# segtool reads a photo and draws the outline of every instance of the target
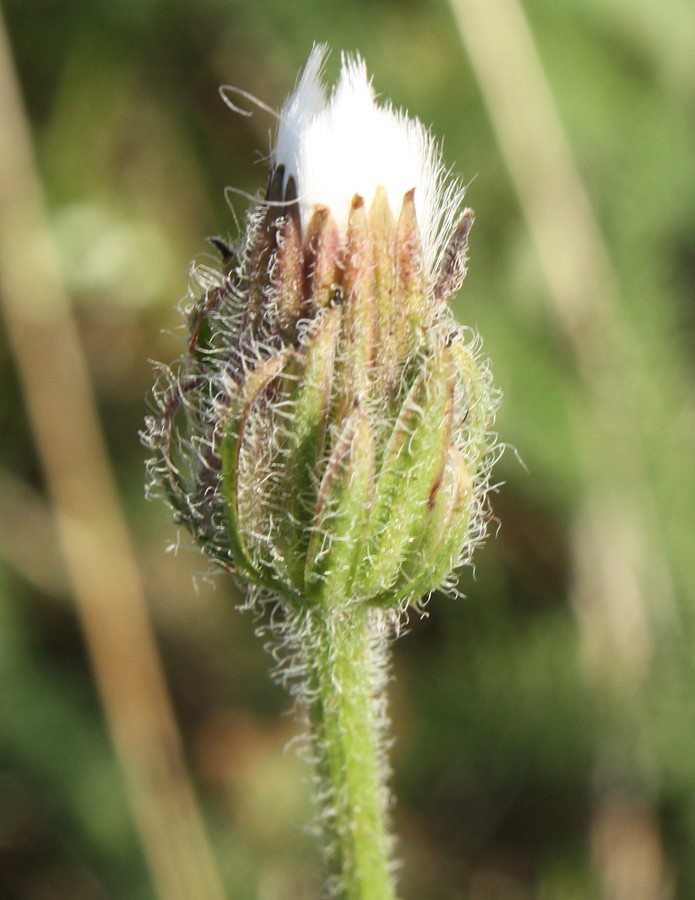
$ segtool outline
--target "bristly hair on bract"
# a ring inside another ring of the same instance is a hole
[[[449,177],[434,139],[418,121],[377,102],[362,59],[344,55],[339,82],[327,99],[321,76],[326,47],[315,47],[296,89],[281,110],[265,196],[250,205],[242,232],[234,242],[213,238],[220,266],[194,264],[185,311],[188,332],[182,357],[175,365],[159,367],[153,414],[147,417],[143,438],[152,455],[148,463],[149,492],[165,496],[177,519],[215,563],[231,573],[253,601],[273,597],[296,611],[329,598],[400,612],[437,589],[454,590],[458,567],[469,562],[486,529],[491,470],[501,450],[492,427],[499,399],[475,332],[456,323],[447,303],[463,283],[472,211],[463,208],[461,183]]]

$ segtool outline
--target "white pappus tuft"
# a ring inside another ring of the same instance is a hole
[[[281,110],[275,145],[271,155],[273,165],[285,166],[285,178],[293,176],[297,184],[301,222],[305,227],[317,205],[328,207],[341,231],[345,231],[353,196],[358,195],[370,206],[378,186],[385,187],[391,211],[398,216],[406,193],[415,188],[415,205],[427,270],[431,275],[462,211],[464,191],[463,184],[449,176],[434,138],[421,122],[387,103],[379,106],[364,60],[359,56],[342,54],[339,79],[328,99],[322,80],[322,69],[328,51],[326,45],[315,45],[297,86]]]

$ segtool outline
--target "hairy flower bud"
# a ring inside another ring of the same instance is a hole
[[[445,178],[438,151],[425,128],[389,107],[378,107],[362,61],[344,58],[339,83],[327,101],[319,78],[324,50],[318,47],[281,114],[266,196],[249,210],[245,233],[235,253],[217,240],[225,271],[193,270],[204,296],[193,304],[186,355],[175,371],[165,370],[166,389],[157,393],[157,413],[148,420],[146,438],[154,453],[149,469],[153,484],[164,487],[177,516],[209,554],[246,585],[274,593],[292,605],[364,603],[398,609],[445,584],[483,535],[489,472],[497,449],[491,428],[498,399],[486,366],[477,359],[477,339],[455,323],[446,302],[462,283],[472,212],[461,209],[462,189]]]

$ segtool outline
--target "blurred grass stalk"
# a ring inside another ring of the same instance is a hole
[[[647,476],[641,435],[631,415],[641,388],[639,348],[621,304],[618,281],[555,104],[526,16],[519,0],[449,0],[462,40],[481,90],[549,289],[547,298],[585,384],[593,430],[582,420],[577,430],[577,454],[584,481],[583,507],[576,512],[572,598],[588,674],[600,703],[615,701],[637,710],[653,652],[655,617],[668,618],[675,610],[670,575],[663,554]],[[632,753],[618,727],[613,735],[609,726],[596,761],[597,796],[592,828],[594,863],[606,900],[665,900],[673,895],[673,884],[665,864],[662,838],[647,786],[627,794],[614,781],[620,781],[621,752],[629,760]]]
[[[83,352],[60,273],[60,265],[45,214],[26,121],[3,21],[0,17],[0,293],[8,334],[16,361],[72,589],[115,750],[123,770],[137,828],[158,896],[169,900],[220,900],[224,895],[183,758],[183,752],[146,609],[143,586],[126,525],[119,503]]]

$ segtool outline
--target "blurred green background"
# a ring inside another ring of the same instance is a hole
[[[500,484],[489,539],[459,583],[465,599],[435,598],[395,647],[392,685],[394,822],[400,841],[400,892],[405,899],[689,900],[695,896],[695,515],[693,370],[695,341],[695,7],[687,0],[526,1],[524,5],[547,78],[616,273],[618,289],[608,300],[595,291],[588,304],[618,326],[604,334],[593,320],[574,330],[561,320],[492,124],[495,117],[446,3],[417,0],[198,2],[6,0],[3,9],[32,133],[49,220],[79,328],[183,743],[212,850],[229,898],[268,900],[318,898],[318,853],[304,827],[310,821],[306,765],[285,747],[297,730],[287,695],[267,676],[271,661],[225,579],[205,580],[205,561],[188,548],[165,554],[176,533],[163,506],[143,500],[143,450],[137,440],[153,375],[148,359],[171,360],[179,351],[177,303],[186,293],[188,260],[206,253],[205,236],[235,232],[224,186],[253,192],[262,184],[274,120],[262,111],[244,119],[225,108],[216,87],[231,82],[279,109],[315,39],[334,46],[328,73],[336,73],[341,48],[364,54],[378,91],[417,115],[443,139],[446,162],[469,184],[468,201],[477,211],[468,276],[456,306],[457,317],[480,331],[504,398],[497,430],[510,447],[494,473]],[[50,499],[24,408],[22,383],[4,330],[0,342],[0,897],[32,900],[157,897],[112,746],[55,533]],[[563,215],[548,224],[562,241]],[[532,173],[543,192],[542,160]]]

